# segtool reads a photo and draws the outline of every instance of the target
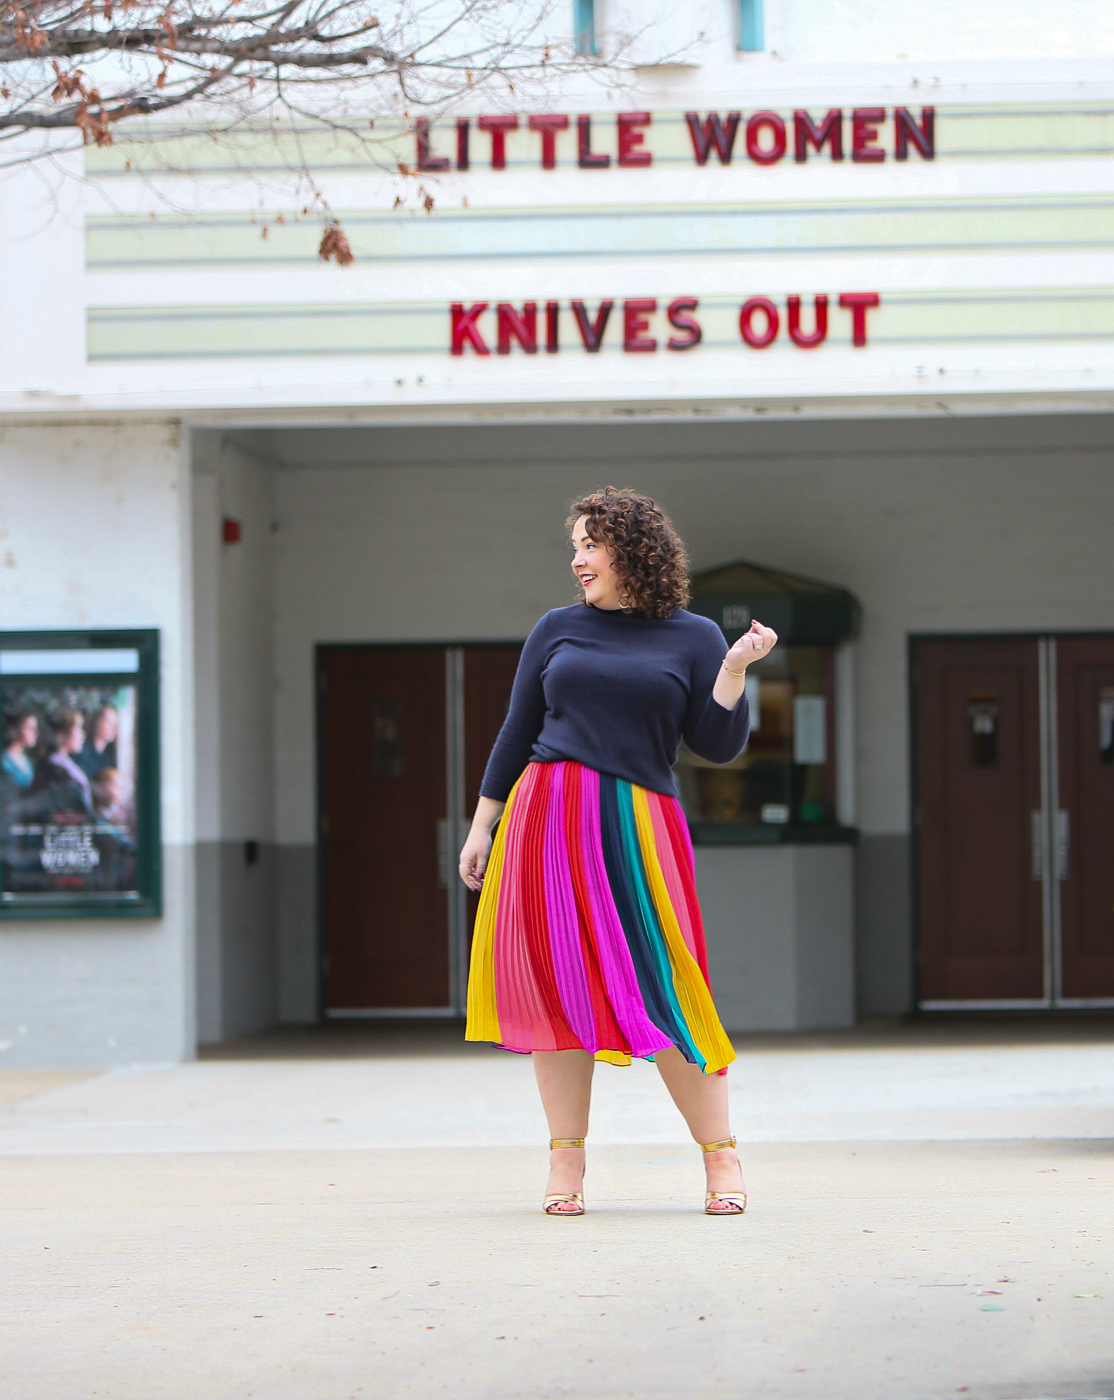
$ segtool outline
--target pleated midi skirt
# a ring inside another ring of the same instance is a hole
[[[672,1046],[707,1073],[721,1072],[736,1056],[717,1015],[709,986],[703,926],[694,883],[692,849],[687,826],[677,800],[570,761],[529,764],[510,795],[495,837],[479,903],[472,947],[466,1037],[522,1053],[580,1048],[607,1062],[621,1065]]]

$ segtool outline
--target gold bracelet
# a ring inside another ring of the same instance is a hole
[[[746,675],[746,667],[741,671],[736,671],[732,670],[726,666],[726,661],[722,665],[722,669],[726,671],[730,675],[738,677]]]

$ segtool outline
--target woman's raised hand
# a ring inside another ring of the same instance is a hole
[[[753,621],[749,630],[734,643],[725,656],[724,665],[729,671],[738,672],[744,671],[749,664],[758,659],[769,655],[778,640],[777,633],[757,621]]]

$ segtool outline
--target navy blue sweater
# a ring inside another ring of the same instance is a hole
[[[528,762],[572,760],[663,794],[678,795],[672,769],[683,739],[693,753],[713,763],[727,763],[741,752],[749,735],[749,711],[745,695],[731,711],[713,699],[712,690],[727,649],[726,639],[714,621],[678,608],[666,620],[600,609],[580,603],[548,612],[536,625],[525,643],[517,671],[509,711],[492,751],[481,788],[481,795],[503,802]]]

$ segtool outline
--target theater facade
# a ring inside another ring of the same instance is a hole
[[[282,135],[137,128],[108,149],[7,175],[0,274],[0,694],[5,712],[0,909],[0,1064],[149,1063],[278,1023],[461,1015],[473,904],[452,871],[523,639],[542,612],[574,600],[563,521],[569,500],[606,482],[651,492],[672,514],[693,555],[693,606],[735,636],[757,616],[784,639],[748,680],[757,725],[747,754],[722,770],[682,753],[677,767],[706,917],[713,985],[730,1030],[824,1029],[919,1011],[1114,1007],[1114,470],[1114,82],[1114,35],[1025,4],[1009,37],[983,23],[983,5],[957,7],[950,34],[919,28],[916,12],[849,32],[823,5],[770,0],[756,46],[679,5],[667,41],[691,19],[685,62],[645,63],[612,84],[567,84],[544,99],[376,124],[374,149],[341,133],[301,135],[353,262],[321,261],[322,220],[282,185]]]

